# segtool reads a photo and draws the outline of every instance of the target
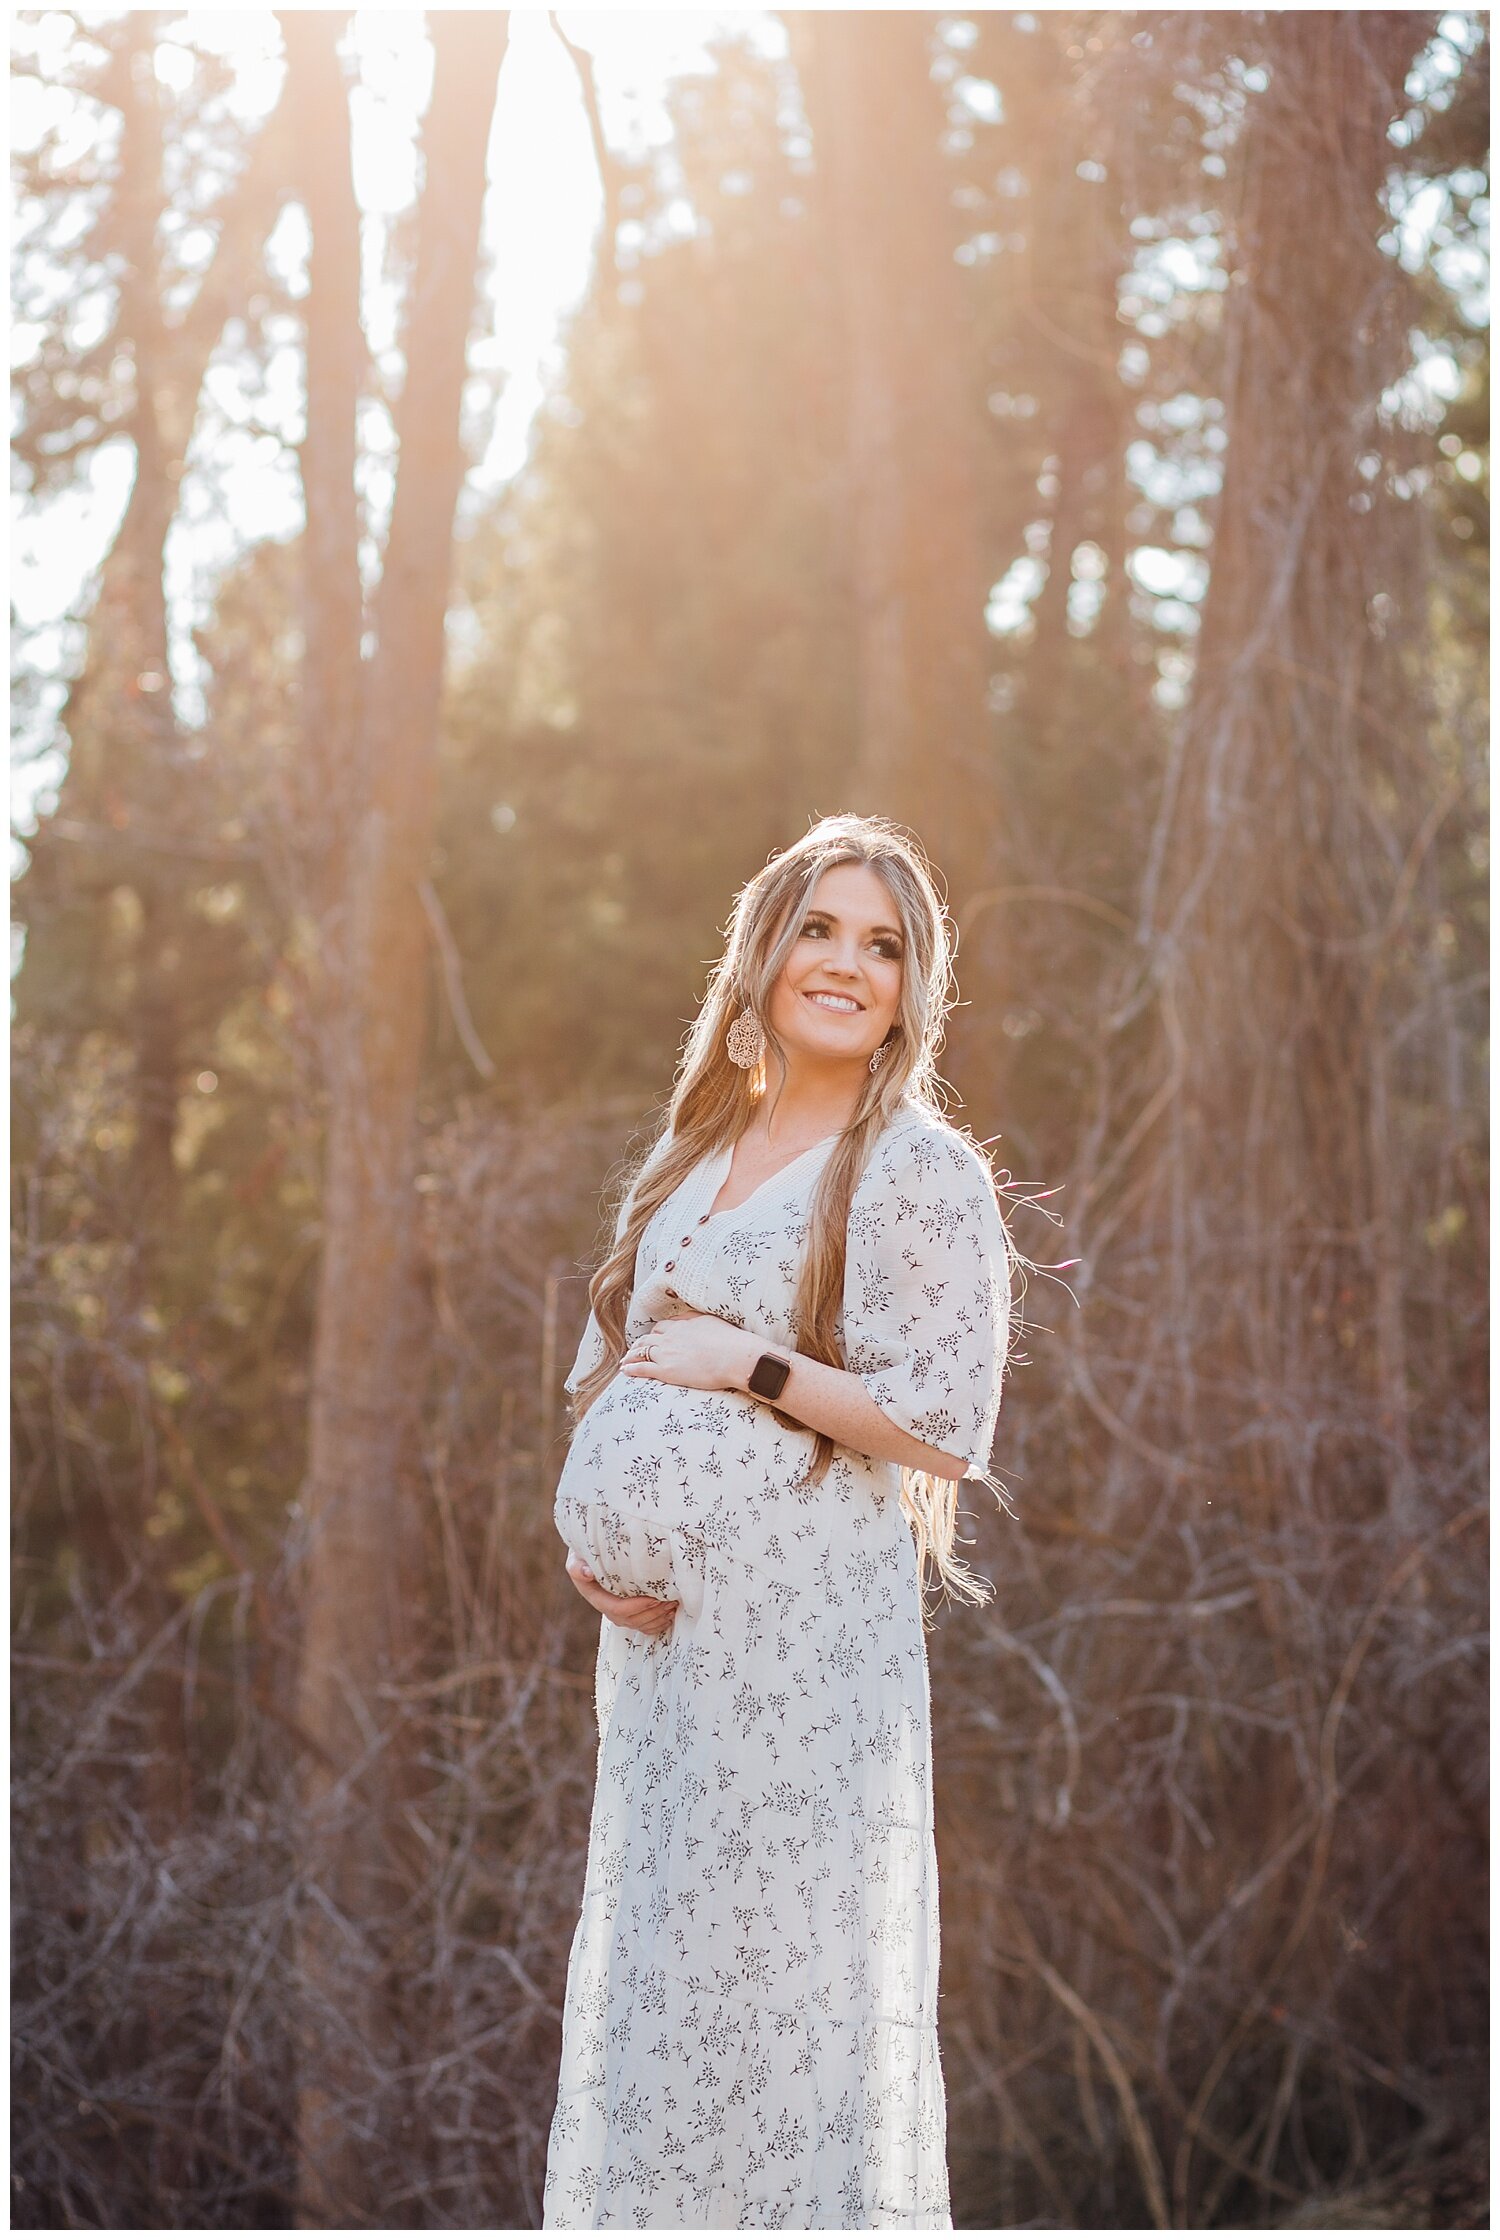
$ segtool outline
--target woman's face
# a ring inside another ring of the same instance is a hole
[[[868,865],[837,865],[820,876],[805,910],[797,938],[772,989],[768,1009],[769,1023],[788,1053],[823,1062],[867,1063],[896,1020],[904,970],[904,941],[894,900],[881,878]]]

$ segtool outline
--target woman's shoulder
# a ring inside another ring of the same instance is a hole
[[[942,1190],[979,1185],[992,1197],[995,1189],[993,1173],[986,1155],[970,1134],[957,1127],[933,1107],[908,1100],[900,1106],[874,1144],[862,1183],[874,1188],[895,1187],[915,1179]]]

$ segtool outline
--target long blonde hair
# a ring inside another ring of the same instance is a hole
[[[632,1201],[619,1240],[592,1277],[589,1296],[605,1353],[573,1394],[574,1424],[612,1380],[626,1348],[626,1322],[640,1241],[655,1212],[704,1159],[739,1138],[775,1075],[784,1082],[787,1058],[769,1020],[770,995],[798,937],[814,887],[826,871],[844,864],[866,865],[883,880],[898,914],[903,940],[902,984],[885,1060],[864,1085],[853,1113],[825,1163],[814,1195],[793,1318],[798,1352],[843,1369],[837,1331],[844,1290],[847,1228],[854,1192],[878,1139],[905,1104],[943,1121],[943,1088],[935,1067],[954,994],[952,930],[926,858],[913,838],[885,819],[844,814],[823,818],[749,880],[735,899],[724,954],[713,969],[704,1002],[687,1038],[663,1125],[624,1179],[617,1202]],[[902,1467],[901,1498],[916,1539],[923,1580],[954,1597],[982,1603],[993,1591],[955,1555],[958,1482]],[[732,1063],[726,1045],[729,1026],[744,1008],[760,1021],[767,1045],[760,1066],[746,1070]],[[808,1481],[822,1480],[836,1451],[832,1438],[816,1433]]]

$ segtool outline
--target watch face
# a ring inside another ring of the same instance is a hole
[[[790,1375],[790,1364],[766,1353],[759,1359],[749,1381],[749,1389],[759,1396],[774,1400],[779,1396]]]

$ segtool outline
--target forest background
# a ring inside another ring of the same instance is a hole
[[[604,1184],[653,1123],[736,886],[817,814],[848,805],[909,820],[944,869],[963,944],[949,1079],[1007,1178],[1034,1277],[995,1454],[1019,1521],[971,1499],[972,1559],[998,1590],[983,1611],[937,1611],[931,1641],[954,2217],[967,2227],[1484,2222],[1487,367],[1487,19],[1465,11],[787,13],[717,37],[711,67],[669,85],[670,139],[634,152],[610,141],[582,17],[552,17],[592,130],[604,205],[591,274],[521,469],[475,502],[497,392],[480,218],[499,76],[521,59],[503,11],[436,14],[415,196],[388,227],[362,226],[351,177],[349,18],[288,10],[275,99],[250,122],[199,15],[94,9],[13,16],[14,67],[46,90],[42,129],[17,141],[15,457],[27,516],[69,503],[102,459],[127,462],[117,535],[65,626],[20,633],[15,704],[37,770],[20,856],[14,1023],[14,2221],[27,2226],[535,2225],[592,1780],[591,1615],[564,1579],[549,1507]],[[180,565],[246,460],[297,473],[297,521],[219,561],[187,631]],[[393,333],[370,332],[361,248],[402,308]]]

